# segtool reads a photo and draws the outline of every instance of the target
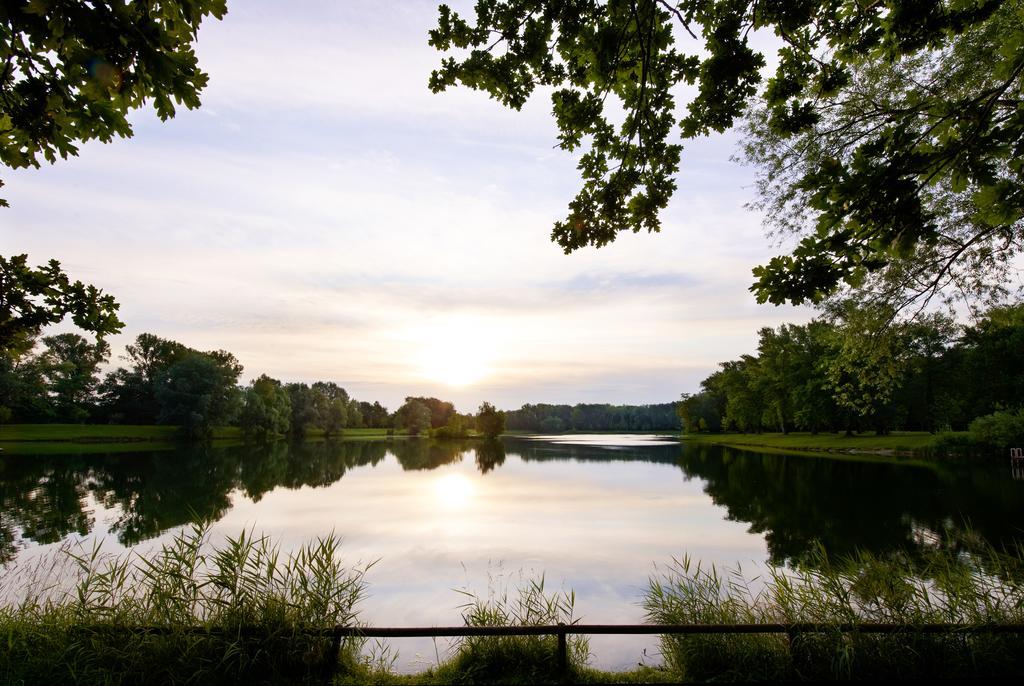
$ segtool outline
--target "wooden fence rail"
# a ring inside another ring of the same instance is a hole
[[[463,626],[401,627],[338,626],[325,628],[296,629],[295,633],[332,639],[331,661],[326,670],[328,681],[334,673],[342,639],[353,638],[467,637],[472,636],[556,636],[558,641],[557,666],[560,673],[565,674],[568,668],[567,635],[666,635],[783,633],[791,638],[799,634],[819,633],[920,634],[1024,634],[1024,624],[982,624],[970,625],[943,623],[918,624],[838,623],[678,624],[574,624],[526,626]],[[251,636],[267,635],[267,629],[259,627],[192,627],[184,631],[214,635]],[[182,632],[181,628],[136,626],[89,626],[89,630],[160,634]]]

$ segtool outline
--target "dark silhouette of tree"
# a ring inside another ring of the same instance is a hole
[[[31,349],[35,339],[45,326],[58,323],[68,317],[81,329],[94,333],[98,339],[119,332],[123,326],[116,313],[119,307],[113,297],[90,285],[86,285],[79,281],[71,282],[56,260],[51,260],[47,265],[34,269],[28,266],[26,254],[8,258],[0,256],[0,352],[24,353]]]
[[[240,408],[240,394],[236,384],[243,367],[228,353],[216,351],[212,353],[191,352],[167,369],[157,382],[156,397],[160,410],[157,419],[159,423],[179,426],[186,437],[196,439],[208,437],[215,426],[227,425],[235,419]]]
[[[95,399],[94,393],[98,383],[98,367],[109,357],[109,347],[104,340],[92,343],[75,333],[64,333],[42,338],[46,349],[39,355],[39,367],[49,397],[54,419],[65,422],[82,422],[90,416]]]
[[[443,4],[428,42],[446,55],[429,81],[434,93],[459,84],[485,91],[506,106],[520,109],[537,87],[550,89],[559,147],[569,151],[580,149],[581,190],[570,203],[567,218],[555,223],[551,237],[568,253],[583,246],[605,246],[621,231],[659,231],[659,214],[674,193],[683,140],[728,130],[750,107],[760,108],[756,140],[767,140],[768,152],[751,156],[767,165],[766,178],[790,160],[774,161],[793,145],[798,166],[780,176],[778,197],[808,211],[795,251],[755,270],[758,301],[817,302],[843,284],[855,286],[902,256],[932,253],[920,283],[943,279],[952,263],[984,244],[1019,243],[1024,204],[1024,115],[1020,106],[1024,69],[1024,5],[1018,1],[935,2],[813,0],[798,3],[721,0],[479,0],[469,21]],[[761,86],[765,58],[750,42],[751,31],[772,32],[780,42],[775,73]],[[943,228],[959,221],[940,218],[954,199],[968,201],[963,211],[975,224],[945,240]],[[683,107],[675,99],[685,84],[694,95]],[[932,201],[950,192],[957,198]]]
[[[486,437],[493,439],[505,431],[505,413],[498,410],[488,402],[483,402],[479,408],[476,420],[476,430]]]
[[[0,163],[10,168],[39,167],[42,159],[51,162],[77,154],[80,143],[96,139],[109,143],[114,137],[131,137],[132,129],[127,113],[151,102],[161,120],[174,117],[176,105],[193,109],[199,106],[199,94],[209,79],[199,68],[193,46],[201,21],[208,16],[222,18],[226,12],[226,0],[177,0],[116,3],[57,0],[49,2],[11,1],[0,8],[0,66]]]

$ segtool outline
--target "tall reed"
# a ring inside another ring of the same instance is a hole
[[[951,623],[967,628],[990,624],[1024,622],[1024,558],[1019,549],[1001,553],[990,549],[971,555],[936,550],[923,566],[902,556],[883,558],[865,553],[840,561],[833,560],[820,548],[809,563],[796,569],[771,569],[766,579],[749,579],[739,570],[721,571],[695,564],[686,556],[650,581],[643,605],[653,623],[819,623],[827,627],[816,633],[721,635],[670,635],[662,637],[662,648],[668,666],[685,680],[771,680],[1006,676],[1024,671],[1024,642],[1020,634],[990,634],[961,631],[945,634],[926,634],[915,628],[927,623]],[[886,623],[906,627],[896,635],[839,631],[839,624]]]
[[[333,534],[308,543],[285,557],[271,540],[248,531],[211,546],[208,527],[199,524],[179,534],[152,555],[105,556],[99,546],[83,552],[64,547],[52,560],[57,565],[69,562],[76,577],[72,588],[40,586],[23,577],[5,578],[2,595],[10,600],[23,585],[20,599],[0,609],[0,639],[6,646],[0,653],[0,683],[160,684],[197,683],[299,683],[319,680],[340,661],[341,670],[357,668],[359,644],[348,639],[335,656],[331,639],[308,631],[356,623],[356,606],[366,589],[363,577],[367,567],[346,568],[340,556],[341,539]]]
[[[462,638],[455,646],[453,656],[437,670],[436,679],[444,683],[547,683],[563,678],[558,669],[557,637],[539,634],[535,636],[471,636]],[[534,626],[577,623],[574,616],[575,594],[571,591],[548,592],[545,588],[545,578],[523,580],[510,591],[506,584],[499,590],[492,590],[488,598],[482,598],[469,591],[459,590],[469,601],[461,606],[466,626]],[[589,642],[584,636],[569,636],[567,640],[568,667],[571,674],[585,665],[589,657]]]

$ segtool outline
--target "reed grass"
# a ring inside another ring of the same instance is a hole
[[[702,567],[684,556],[651,580],[643,603],[651,622],[673,624],[708,623],[814,623],[834,627],[820,632],[792,634],[679,635],[662,637],[662,649],[668,668],[685,681],[812,680],[903,678],[1009,677],[1024,672],[1024,643],[1020,634],[924,633],[914,628],[928,623],[950,623],[965,627],[1024,622],[1024,559],[1019,548],[1005,553],[987,550],[971,555],[936,550],[924,567],[901,556],[882,558],[865,553],[837,562],[820,549],[810,564],[796,569],[771,569],[766,579],[749,579],[740,571]],[[890,623],[907,628],[895,635],[839,631],[839,624]]]
[[[45,567],[6,576],[2,594],[10,603],[0,609],[0,684],[56,683],[117,684],[322,683],[332,670],[360,670],[359,642],[347,639],[336,656],[330,638],[308,633],[312,630],[356,623],[356,606],[365,591],[363,576],[367,567],[349,568],[342,563],[339,536],[321,537],[285,557],[271,540],[247,530],[211,547],[208,527],[199,524],[183,532],[152,555],[104,555],[99,545],[87,550],[61,549]],[[74,584],[63,587],[52,581],[64,566],[71,566]]]
[[[458,684],[479,683],[552,683],[563,679],[558,668],[557,637],[543,635],[539,636],[465,636],[455,644],[451,658],[423,677],[438,683]],[[545,587],[545,578],[521,580],[511,591],[506,584],[499,590],[492,589],[485,599],[467,590],[457,590],[468,600],[461,608],[466,626],[535,626],[578,623],[578,619],[574,617],[575,595],[572,591],[549,592]],[[567,640],[568,678],[580,672],[589,658],[589,641],[584,636],[568,636]]]

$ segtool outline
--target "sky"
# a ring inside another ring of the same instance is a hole
[[[226,18],[204,22],[196,47],[201,67],[211,76],[200,107],[162,123],[149,109],[133,113],[134,138],[82,145],[79,156],[39,170],[3,171],[8,209],[0,211],[0,255],[27,253],[34,264],[57,258],[69,274],[116,296],[125,329],[111,340],[114,366],[133,337],[147,331],[203,350],[228,349],[244,364],[243,383],[264,373],[284,381],[334,380],[360,400],[378,400],[394,410],[407,395],[430,395],[452,400],[461,411],[473,411],[485,399],[506,410],[531,402],[656,403],[676,400],[725,361],[756,350],[758,328],[808,321],[812,310],[757,304],[749,290],[752,268],[782,251],[762,235],[761,216],[743,206],[754,199],[753,171],[729,159],[739,151],[734,133],[687,143],[677,180],[679,188],[663,216],[661,234],[624,234],[612,245],[565,254],[548,237],[580,186],[575,155],[558,150],[548,97],[540,92],[518,113],[466,88],[433,95],[425,84],[442,56],[427,44],[427,31],[435,26],[438,0],[410,0],[399,3],[231,0]],[[449,2],[469,14],[471,2]]]

